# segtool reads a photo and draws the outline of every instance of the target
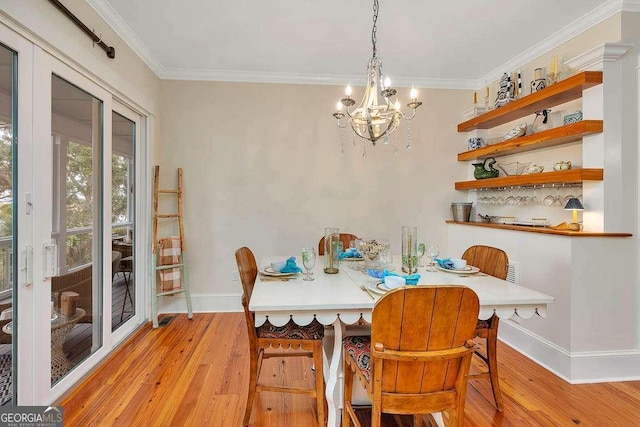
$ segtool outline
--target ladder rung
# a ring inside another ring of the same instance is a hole
[[[158,189],[158,193],[173,194],[178,194],[179,192],[179,190],[164,190],[160,189],[159,191]]]
[[[185,292],[185,289],[179,289],[177,290],[170,291],[164,292],[156,293],[156,297],[160,296],[164,296],[171,295],[183,292]]]
[[[184,264],[180,263],[182,264],[166,265],[156,266],[156,270],[164,270],[176,268],[180,268],[184,267]]]
[[[159,218],[176,218],[180,216],[177,214],[156,214],[156,217]]]

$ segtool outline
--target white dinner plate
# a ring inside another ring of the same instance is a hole
[[[387,289],[386,291],[386,286],[383,290],[383,288],[379,288],[380,285],[384,285],[382,283],[374,282],[366,285],[369,291],[370,291],[375,294],[379,295],[383,295],[389,291]]]
[[[465,274],[465,275],[478,273],[480,271],[478,267],[473,266],[469,266],[465,267],[467,268],[454,270],[455,269],[447,269],[442,267],[436,264],[436,268],[441,271],[448,272],[446,273],[461,274]]]
[[[298,273],[287,273],[277,272],[273,270],[270,266],[266,266],[261,269],[260,272],[261,273],[267,276],[273,276],[277,277],[288,276],[293,275]]]
[[[373,284],[368,287],[371,291],[380,295],[383,295],[391,291],[384,283],[376,283],[378,284]]]

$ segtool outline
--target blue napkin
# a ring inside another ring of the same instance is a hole
[[[450,270],[455,268],[454,267],[453,262],[448,258],[444,259],[436,258],[433,260],[436,261],[440,267]]]
[[[347,248],[347,249],[339,254],[339,259],[348,258],[362,258],[362,256],[358,251],[356,248]]]
[[[383,270],[383,271],[371,269],[367,269],[367,274],[372,277],[382,279],[383,283],[386,276],[399,276],[405,278],[406,284],[409,285],[417,285],[419,281],[421,276],[419,274],[415,274],[403,276],[401,276],[395,273],[390,272],[387,270]]]
[[[286,264],[284,268],[279,272],[283,273],[297,273],[302,271],[302,269],[296,265],[295,257],[292,256],[286,260]]]

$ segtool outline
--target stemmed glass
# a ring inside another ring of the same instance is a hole
[[[431,245],[431,244],[426,246],[426,250],[425,253],[429,260],[429,263],[426,270],[429,271],[433,271],[431,272],[437,271],[434,266],[434,259],[439,255],[440,251],[439,247],[436,245]]]
[[[421,264],[421,259],[425,254],[426,248],[424,243],[419,243],[417,247],[417,255],[416,253],[418,260],[418,266],[423,266],[422,262]]]
[[[316,262],[316,254],[315,247],[304,247],[302,251],[302,262],[304,267],[307,271],[305,277],[302,279],[305,281],[312,281],[314,280],[313,276],[313,272],[311,271],[314,267]]]

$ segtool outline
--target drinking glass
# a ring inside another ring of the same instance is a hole
[[[316,262],[316,254],[315,247],[305,247],[302,251],[302,262],[304,267],[307,271],[305,277],[302,279],[305,281],[312,281],[314,280],[313,276],[313,272],[311,271],[314,267]]]
[[[434,259],[439,255],[440,251],[439,247],[436,245],[431,245],[431,244],[426,246],[426,250],[425,253],[429,261],[426,271],[437,271],[434,266]]]
[[[425,244],[423,243],[419,243],[417,247],[418,266],[423,266],[422,262],[421,261],[422,257],[425,255],[426,249]]]

